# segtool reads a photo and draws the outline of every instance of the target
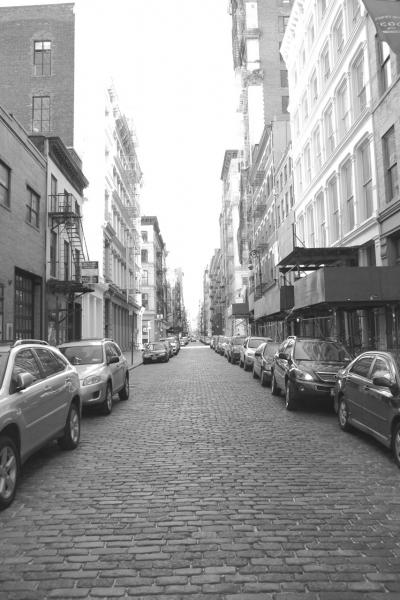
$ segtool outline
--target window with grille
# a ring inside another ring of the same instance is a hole
[[[15,282],[15,339],[25,339],[34,337],[34,286],[33,279],[16,271]]]
[[[32,103],[32,131],[45,133],[50,131],[50,96],[33,96]]]
[[[8,166],[0,160],[0,203],[8,207],[10,206],[10,170]]]
[[[39,220],[40,200],[40,196],[34,192],[31,188],[27,188],[28,197],[26,206],[27,210],[26,215],[26,221],[30,224],[39,229]]]
[[[34,41],[34,76],[51,76],[51,41]]]
[[[364,219],[369,218],[372,214],[373,207],[372,196],[372,175],[370,151],[370,146],[369,141],[366,141],[360,148],[359,152],[360,156],[361,177],[362,185],[362,192],[364,215]]]
[[[333,243],[339,239],[339,204],[338,199],[337,180],[336,176],[329,181],[328,186],[328,197],[330,220],[330,242]]]
[[[343,228],[345,233],[352,231],[355,225],[355,211],[353,187],[352,168],[352,161],[348,160],[341,168],[341,173],[342,191],[344,211],[343,220]]]
[[[386,201],[389,202],[398,197],[399,193],[398,175],[397,168],[397,157],[395,141],[395,132],[394,127],[391,127],[387,133],[383,137],[383,153],[386,190]]]

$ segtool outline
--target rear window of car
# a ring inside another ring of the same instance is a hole
[[[235,345],[242,345],[245,339],[244,335],[239,337],[233,337],[232,340],[232,344]]]
[[[164,343],[150,343],[146,345],[146,349],[151,350],[165,350],[165,348],[166,348]]]
[[[279,347],[279,343],[275,342],[268,342],[265,347],[264,350],[264,356],[273,356],[277,352]]]
[[[64,356],[68,359],[70,363],[74,365],[89,364],[101,364],[103,361],[103,349],[101,345],[76,346],[61,347],[60,350]]]
[[[249,341],[248,347],[252,348],[256,348],[261,344],[266,341],[264,338],[251,338]]]

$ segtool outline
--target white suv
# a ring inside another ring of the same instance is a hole
[[[248,336],[244,341],[240,348],[239,361],[239,366],[244,368],[245,371],[252,370],[253,366],[255,352],[259,345],[265,342],[272,341],[272,338],[266,337],[258,337]]]

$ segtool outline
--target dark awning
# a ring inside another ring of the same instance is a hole
[[[279,271],[284,273],[294,269],[300,269],[306,271],[314,270],[326,265],[351,265],[355,266],[357,263],[359,246],[345,246],[329,248],[326,247],[316,248],[296,247],[284,258],[278,263]]]

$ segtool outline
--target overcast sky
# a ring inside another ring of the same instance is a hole
[[[231,46],[231,18],[228,13],[228,0],[76,0],[77,17],[87,20],[88,44],[92,31],[103,21],[108,58],[120,105],[135,124],[139,146],[138,153],[144,176],[141,203],[142,214],[156,215],[169,253],[167,261],[170,268],[182,267],[184,274],[184,299],[191,318],[195,318],[202,293],[202,274],[219,242],[218,219],[221,207],[222,185],[220,178],[224,151],[238,146],[238,93],[235,86]],[[0,6],[61,3],[33,0],[11,2],[0,0]]]

